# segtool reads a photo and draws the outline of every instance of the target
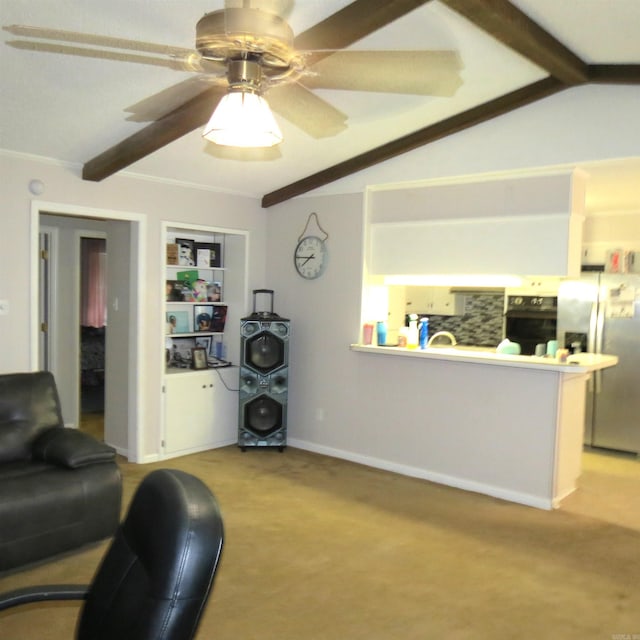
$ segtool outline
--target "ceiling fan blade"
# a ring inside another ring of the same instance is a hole
[[[98,59],[110,60],[163,67],[175,70],[201,72],[211,69],[214,63],[202,60],[197,52],[192,52],[186,57],[160,57],[148,55],[144,55],[128,52],[123,52],[72,46],[57,43],[15,40],[5,43],[14,48],[31,51],[46,53],[51,53]],[[222,67],[216,67],[225,71]]]
[[[310,55],[309,61],[313,73],[303,79],[307,87],[404,94],[441,96],[452,96],[463,83],[459,73],[463,65],[457,52],[444,50],[436,51],[394,51],[339,51],[313,64],[314,54]]]
[[[214,86],[204,91],[161,119],[152,123],[85,163],[82,174],[83,179],[91,181],[100,181],[167,145],[206,123],[217,103],[226,92],[226,88]]]
[[[275,145],[270,147],[234,147],[212,143],[207,143],[204,153],[218,159],[237,161],[245,163],[256,162],[267,162],[277,160],[283,156],[279,145]]]
[[[159,120],[168,114],[178,109],[185,103],[208,89],[214,84],[218,83],[226,89],[227,83],[226,78],[212,78],[208,76],[198,75],[171,86],[136,103],[124,109],[125,113],[130,113],[126,120],[136,122],[150,122]],[[210,110],[213,111],[213,103]]]
[[[267,94],[266,98],[272,109],[284,117],[293,124],[314,138],[322,138],[336,135],[346,129],[347,116],[318,96],[299,84],[294,83],[274,87]]]
[[[293,43],[297,50],[335,50],[342,49],[348,46],[432,0],[356,0],[296,37]],[[331,55],[329,51],[325,55]]]
[[[196,52],[192,49],[179,47],[100,35],[23,25],[10,25],[2,28],[14,35],[31,38],[67,42],[117,49],[127,50],[158,54],[168,56],[186,57]]]

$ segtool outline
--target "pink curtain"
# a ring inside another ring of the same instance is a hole
[[[106,240],[98,238],[81,238],[81,326],[104,327],[106,324]]]

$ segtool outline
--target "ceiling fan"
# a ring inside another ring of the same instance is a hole
[[[222,144],[230,144],[223,131],[220,137],[210,113],[217,113],[225,102],[233,102],[232,113],[243,103],[263,102],[266,95],[272,109],[314,138],[335,136],[347,127],[347,116],[315,93],[314,89],[340,89],[433,96],[452,96],[461,84],[460,71],[462,66],[457,52],[449,50],[376,51],[344,50],[351,44],[430,0],[356,0],[295,38],[283,14],[282,1],[226,0],[224,9],[205,14],[197,23],[195,48],[191,49],[98,35],[21,25],[4,26],[5,30],[23,39],[8,41],[9,45],[20,49],[137,63],[194,72],[192,78],[139,104],[134,119],[154,122],[87,163],[83,172],[84,179],[100,180],[196,128],[207,124],[203,135]],[[271,117],[277,131],[268,144],[279,141],[277,123]],[[242,125],[252,129],[254,114]]]

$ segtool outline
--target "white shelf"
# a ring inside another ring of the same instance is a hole
[[[206,332],[202,331],[200,332],[176,333],[165,334],[166,337],[175,338],[187,338],[194,337],[213,336],[224,335],[223,332]]]
[[[198,270],[219,271],[223,271],[227,269],[224,267],[210,267],[212,266],[207,267],[194,265],[182,265],[166,264],[166,268],[172,269],[189,270]]]
[[[225,306],[226,303],[223,301],[210,301],[205,300],[201,301],[166,301],[166,305],[178,305],[189,306],[200,305]]]

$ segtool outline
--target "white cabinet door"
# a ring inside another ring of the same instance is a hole
[[[164,449],[166,454],[184,454],[214,447],[215,439],[215,417],[217,413],[215,403],[216,380],[214,378],[215,372],[206,371],[202,372],[186,373],[168,375],[165,379],[165,422]]]
[[[441,315],[458,315],[462,314],[463,300],[461,296],[451,293],[449,287],[407,286],[406,289],[405,305],[406,313]]]
[[[456,315],[461,315],[463,312],[463,297],[457,294],[451,293],[449,287],[432,287],[431,304],[432,302],[431,313],[435,315],[445,315],[449,316]]]

